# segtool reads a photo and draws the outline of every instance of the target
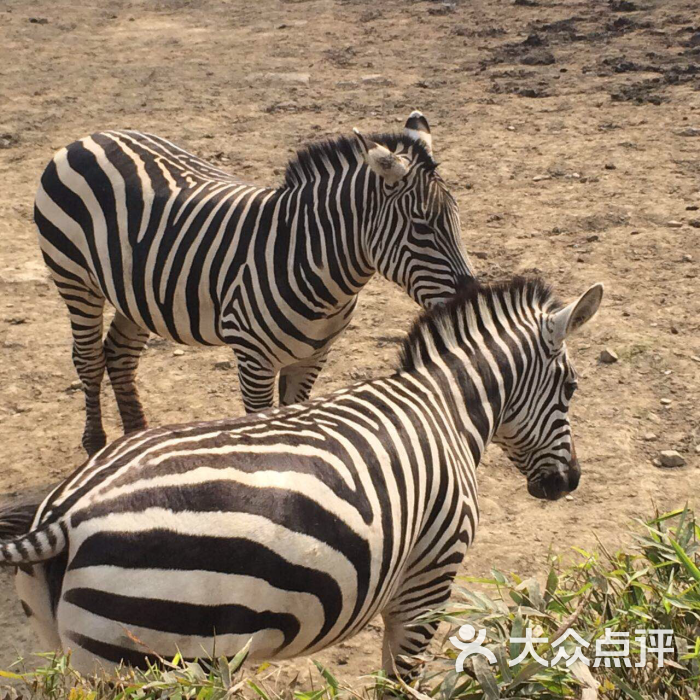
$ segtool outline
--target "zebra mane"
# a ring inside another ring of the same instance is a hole
[[[329,164],[338,171],[342,170],[343,164],[338,155],[342,156],[344,160],[351,163],[360,161],[363,157],[355,136],[339,136],[310,144],[300,149],[287,165],[284,182],[285,187],[292,187],[318,178],[317,172],[325,173]],[[430,171],[436,170],[437,164],[421,142],[402,132],[393,133],[376,133],[367,135],[369,139],[387,147],[392,152],[399,150],[407,151],[412,148],[416,161]]]
[[[400,354],[399,371],[409,371],[424,365],[429,354],[428,347],[435,347],[439,354],[446,352],[458,342],[457,334],[461,333],[461,340],[469,340],[470,330],[474,324],[479,324],[485,313],[494,313],[494,298],[501,301],[501,308],[507,308],[503,302],[507,299],[515,301],[518,297],[533,308],[545,309],[550,312],[562,307],[561,303],[554,295],[550,287],[540,278],[515,277],[510,280],[486,284],[481,283],[475,278],[469,279],[456,296],[449,302],[424,312],[417,318],[404,341]]]

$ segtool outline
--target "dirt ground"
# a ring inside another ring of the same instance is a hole
[[[460,204],[465,242],[480,273],[488,280],[522,272],[542,274],[565,300],[601,280],[608,291],[599,317],[570,344],[581,380],[572,416],[584,478],[573,499],[546,504],[528,497],[524,482],[495,447],[479,470],[483,523],[464,572],[484,575],[492,567],[527,574],[543,570],[549,547],[564,553],[573,545],[593,547],[597,538],[612,547],[628,542],[629,519],[690,502],[700,507],[700,279],[700,26],[696,0],[472,0],[449,4],[403,0],[238,0],[84,1],[4,0],[0,6],[0,436],[0,494],[48,487],[82,463],[83,402],[72,366],[68,318],[41,262],[32,221],[32,202],[40,173],[55,150],[83,135],[106,128],[134,128],[163,135],[254,183],[275,184],[294,150],[312,140],[360,128],[367,131],[397,129],[415,107],[429,118],[441,171]],[[197,350],[152,339],[140,367],[142,396],[152,425],[243,413],[235,372],[214,367],[230,355],[225,349]],[[406,295],[383,280],[374,280],[364,292],[354,323],[338,343],[315,394],[391,371],[399,341],[418,309]],[[6,571],[0,574],[0,669],[37,648]],[[358,637],[319,656],[348,681],[379,666],[380,627],[377,623]],[[665,449],[677,449],[688,463],[677,469],[661,469],[651,461]],[[105,403],[109,437],[120,435],[112,396]],[[601,364],[597,358],[606,346],[618,354],[617,364]],[[309,668],[303,659],[285,668]]]

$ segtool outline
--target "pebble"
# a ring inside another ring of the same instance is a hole
[[[671,220],[667,222],[667,226],[671,228],[679,228],[683,226],[683,223],[679,221],[675,220]]]
[[[556,61],[555,56],[549,51],[539,49],[541,50],[535,50],[524,56],[520,59],[520,63],[524,65],[553,65]]]
[[[689,263],[693,262],[693,258],[692,255],[688,254],[684,254],[682,257],[682,262],[687,263]]]
[[[178,357],[182,356],[186,353],[181,349],[177,349],[172,352],[173,356]]]
[[[352,89],[358,87],[358,82],[351,80],[341,80],[336,83],[336,87],[343,89]]]
[[[660,398],[660,403],[665,406],[669,406],[672,404],[672,400],[667,398],[662,398],[661,400]]]
[[[214,369],[224,370],[228,370],[232,369],[232,362],[229,360],[223,360],[225,361],[220,361],[215,363],[214,367],[216,368]]]
[[[536,182],[543,181],[551,179],[551,176],[547,175],[540,175],[533,177],[533,181]]]
[[[366,75],[361,78],[362,83],[366,85],[389,86],[393,84],[391,80],[380,74],[369,74],[371,75]]]
[[[688,221],[688,223],[691,227],[696,228],[700,228],[700,219],[693,219]]]
[[[618,362],[619,358],[615,351],[606,347],[600,354],[599,357],[600,362],[607,364],[612,364]]]
[[[697,444],[695,447],[695,452],[699,454],[700,454],[700,444]]]
[[[586,238],[587,242],[596,242],[600,240],[600,239],[599,235],[595,234],[591,234],[593,235],[590,235]]]
[[[662,467],[668,468],[683,467],[686,463],[686,462],[682,455],[676,450],[666,450],[659,453],[659,460]]]
[[[658,438],[656,434],[652,432],[647,432],[642,438],[646,441],[654,441]]]
[[[566,495],[565,498],[565,500],[569,501],[573,501],[574,499],[575,498],[571,495]]]
[[[606,170],[616,170],[616,165],[615,165],[612,163],[608,163],[604,166]]]
[[[695,137],[700,136],[700,128],[692,127],[686,127],[678,132],[677,131],[678,135],[688,137]]]
[[[304,85],[309,85],[310,79],[310,74],[306,73],[267,73],[263,76],[268,80],[280,83]]]
[[[77,391],[82,389],[82,382],[79,380],[77,380],[73,382],[66,388],[67,393],[68,392],[72,392]]]

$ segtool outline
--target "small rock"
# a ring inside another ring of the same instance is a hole
[[[652,458],[652,464],[657,467],[661,467],[661,463],[659,459],[658,458],[654,458],[653,460]]]
[[[385,86],[389,86],[393,85],[393,81],[380,74],[369,74],[371,75],[366,75],[361,78],[362,83],[366,85]]]
[[[538,182],[547,180],[551,179],[551,176],[547,175],[540,175],[533,177],[533,182]]]
[[[697,356],[693,355],[692,357],[691,355],[691,360],[693,360],[695,362],[700,363],[700,356]]]
[[[24,317],[12,317],[6,320],[11,325],[22,325],[28,322],[28,318]]]
[[[69,393],[70,393],[81,390],[83,387],[81,380],[77,380],[73,382],[64,390]]]
[[[672,404],[672,400],[667,398],[662,398],[661,400],[660,398],[660,403],[665,406],[669,406]]]
[[[683,223],[679,221],[675,220],[671,220],[667,222],[667,226],[671,228],[679,228],[683,226]]]
[[[616,165],[612,163],[608,163],[603,167],[607,170],[616,170]]]
[[[633,12],[639,9],[635,3],[631,2],[631,0],[613,0],[610,4],[610,9],[614,12]]]
[[[507,125],[507,130],[511,131],[515,131],[516,130],[515,126],[509,125],[508,127]]]
[[[607,364],[612,364],[618,362],[619,358],[615,351],[609,348],[606,348],[600,353],[599,358],[600,362]]]
[[[557,61],[551,52],[544,50],[535,50],[522,57],[520,63],[524,65],[552,65]]]
[[[692,127],[687,127],[677,132],[678,136],[691,137],[700,137],[700,128]]]
[[[488,259],[488,255],[486,252],[480,251],[472,251],[471,254],[472,255],[478,259],[482,259],[483,260]]]
[[[688,223],[691,227],[696,228],[700,228],[700,219],[693,219],[688,221]]]
[[[182,356],[186,353],[181,349],[177,349],[172,352],[173,356],[178,357]]]
[[[263,76],[269,81],[279,83],[303,85],[309,85],[310,79],[310,74],[306,73],[267,73]]]
[[[569,501],[573,501],[574,499],[575,498],[571,495],[566,495],[565,498],[565,500]]]
[[[695,447],[695,452],[699,454],[700,454],[700,444],[697,444]]]
[[[692,255],[688,254],[684,254],[682,257],[682,262],[687,263],[689,263],[693,262],[693,258]]]
[[[433,15],[446,15],[451,13],[455,11],[456,7],[456,2],[442,2],[439,6],[430,8],[428,10],[428,14]]]
[[[43,18],[31,17],[30,19],[29,17],[29,22],[34,24],[45,25],[49,23],[49,19]]]
[[[228,370],[232,369],[232,362],[228,360],[223,360],[225,361],[220,361],[215,363],[214,368],[220,370]]]
[[[698,205],[690,205],[686,206],[686,211],[698,211],[700,208]]]
[[[654,441],[658,438],[656,434],[652,432],[647,432],[643,437],[644,440],[650,442],[650,441]]]
[[[682,455],[677,450],[666,450],[659,453],[659,459],[662,467],[669,468],[683,467],[686,463],[686,462]]]
[[[2,133],[0,136],[0,149],[7,149],[11,148],[19,143],[19,139],[17,135],[10,133]]]
[[[600,240],[600,239],[599,235],[595,234],[591,234],[593,235],[590,235],[586,238],[587,242],[596,242]]]
[[[357,88],[359,84],[355,81],[349,80],[343,80],[336,82],[336,87],[343,89],[350,89]]]

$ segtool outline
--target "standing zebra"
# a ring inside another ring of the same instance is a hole
[[[422,307],[450,298],[473,273],[461,241],[458,207],[436,170],[429,126],[421,112],[412,112],[401,134],[344,137],[303,148],[287,166],[284,184],[276,189],[246,184],[159,137],[132,131],[106,131],[80,140],[59,151],[44,171],[36,198],[35,216],[42,253],[69,312],[73,337],[73,359],[86,396],[86,422],[82,444],[91,455],[107,443],[101,417],[100,388],[106,366],[126,434],[147,427],[135,383],[137,364],[151,332],[184,345],[229,345],[235,351],[244,406],[249,413],[272,406],[277,374],[282,405],[305,401],[325,361],[331,345],[350,322],[360,291],[376,272],[401,285]],[[117,310],[103,343],[103,315],[105,299]]]
[[[179,650],[185,657],[237,653],[250,638],[252,659],[278,659],[313,653],[358,633],[378,612],[385,618],[384,667],[408,676],[437,628],[420,617],[447,601],[453,579],[474,536],[478,519],[476,468],[491,439],[501,445],[527,479],[530,495],[553,500],[577,487],[580,474],[567,413],[577,380],[566,351],[565,338],[597,313],[603,286],[595,285],[573,303],[562,308],[541,281],[518,279],[485,287],[472,282],[460,297],[421,316],[404,342],[399,370],[389,377],[361,383],[311,402],[240,419],[193,423],[143,431],[117,440],[64,481],[38,508],[30,532],[0,546],[0,563],[20,566],[16,585],[24,608],[45,645],[72,651],[72,662],[81,670],[124,662],[143,666],[152,651],[169,658]]]

